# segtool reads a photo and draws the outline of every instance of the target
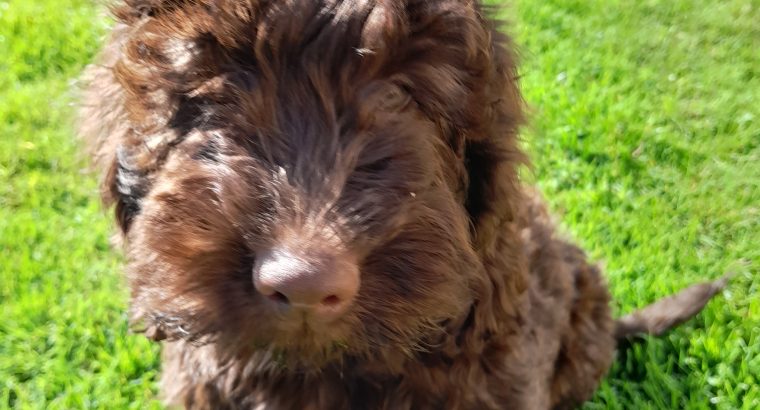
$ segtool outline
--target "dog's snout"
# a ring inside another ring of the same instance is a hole
[[[283,307],[308,310],[311,314],[324,319],[339,316],[350,306],[359,289],[359,273],[356,264],[347,257],[322,253],[296,252],[285,249],[278,249],[266,253],[258,259],[253,272],[253,280],[257,291],[271,301]]]

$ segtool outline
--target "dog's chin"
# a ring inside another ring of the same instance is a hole
[[[303,316],[299,318],[293,317],[270,317],[266,324],[261,323],[257,326],[249,328],[226,329],[213,340],[222,355],[255,357],[268,362],[267,366],[276,369],[304,373],[320,372],[328,367],[339,365],[349,356],[365,355],[367,351],[367,344],[358,335],[349,319],[325,322],[309,320]]]
[[[399,333],[388,333],[368,334],[360,328],[352,327],[342,321],[334,324],[310,325],[304,324],[299,328],[290,328],[286,331],[281,330],[274,335],[270,334],[266,341],[259,340],[255,345],[255,356],[265,358],[273,368],[283,371],[306,374],[322,372],[327,369],[341,369],[343,365],[357,360],[364,363],[378,361],[383,363],[387,360],[395,361],[399,355],[408,356],[427,351],[434,346],[435,342],[446,334],[443,325],[430,323],[404,332],[399,329]]]
[[[317,330],[304,325],[300,330],[280,333],[274,340],[265,341],[261,340],[254,340],[254,355],[261,357],[266,357],[276,369],[302,373],[317,373],[328,367],[341,365],[347,356],[356,354],[364,349],[362,345],[357,345],[356,340],[352,340],[350,345],[347,341],[349,338],[333,336],[323,330]]]

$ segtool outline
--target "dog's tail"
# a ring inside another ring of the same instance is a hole
[[[733,273],[728,273],[719,279],[711,282],[700,283],[690,286],[671,296],[659,300],[643,308],[617,319],[615,323],[615,336],[617,340],[625,339],[629,337],[643,334],[660,335],[675,326],[684,322],[699,313],[711,298],[725,287]]]

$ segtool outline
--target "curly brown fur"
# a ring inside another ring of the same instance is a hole
[[[152,339],[165,340],[162,391],[167,402],[193,408],[335,409],[339,408],[438,409],[569,408],[589,398],[612,360],[615,343],[607,290],[599,273],[578,248],[557,237],[540,200],[520,185],[516,169],[525,162],[516,140],[523,116],[512,47],[484,7],[468,0],[339,0],[237,1],[127,0],[113,7],[117,23],[98,64],[87,70],[81,130],[103,175],[103,199],[114,206],[127,254],[132,318]],[[361,288],[349,311],[329,326],[310,324],[270,311],[250,276],[258,255],[294,237],[307,249],[352,257],[360,266]]]

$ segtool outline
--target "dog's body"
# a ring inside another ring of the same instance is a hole
[[[234,1],[128,0],[114,9],[119,21],[99,65],[89,68],[81,130],[104,177],[104,200],[114,204],[125,244],[132,295],[131,314],[151,338],[165,339],[162,390],[168,402],[194,408],[333,409],[517,408],[534,409],[572,407],[589,398],[611,362],[615,345],[608,293],[599,273],[578,248],[557,237],[540,200],[518,181],[518,168],[524,161],[515,137],[524,117],[511,47],[481,6],[467,0],[354,0]],[[316,305],[300,301],[326,285]]]

